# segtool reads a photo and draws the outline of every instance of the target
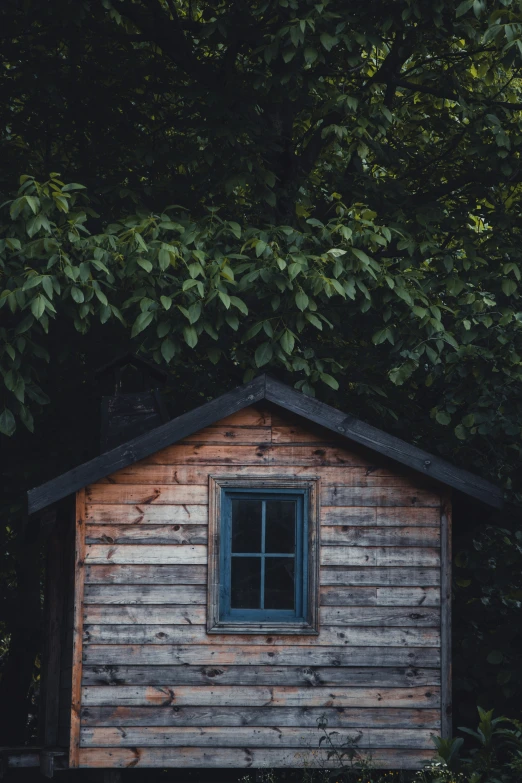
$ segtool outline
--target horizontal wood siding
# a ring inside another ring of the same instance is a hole
[[[441,731],[441,498],[439,489],[405,470],[401,471],[337,442],[331,432],[266,408],[248,408],[86,488],[81,701],[79,767],[288,767],[331,764],[319,744],[318,718],[325,714],[329,727],[342,730],[340,737],[355,736],[362,753],[371,752],[375,766],[417,768],[432,756],[431,734]],[[206,633],[208,502],[208,476],[291,476],[320,478],[321,567],[320,572],[320,631],[318,636],[210,634]]]

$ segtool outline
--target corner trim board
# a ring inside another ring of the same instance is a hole
[[[452,625],[451,621],[452,583],[452,516],[451,491],[442,493],[441,516],[441,737],[449,740],[452,736]]]

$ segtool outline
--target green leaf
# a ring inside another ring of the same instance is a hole
[[[316,49],[311,47],[307,47],[304,51],[304,59],[307,64],[312,64],[317,59],[318,55],[318,53]]]
[[[487,659],[488,662],[494,665],[498,665],[503,662],[504,656],[501,650],[493,650],[488,654]]]
[[[388,340],[391,344],[395,344],[394,343],[393,331],[391,327],[387,327],[380,330],[375,333],[372,338],[372,342],[376,345],[378,345]]]
[[[517,290],[517,286],[516,282],[510,279],[504,279],[501,285],[503,293],[507,296],[514,294]]]
[[[468,437],[468,433],[462,424],[460,424],[455,427],[454,432],[456,437],[460,440],[464,440]]]
[[[16,336],[22,334],[30,329],[34,323],[34,319],[32,315],[28,314],[24,318],[16,328],[15,332]]]
[[[369,265],[370,263],[370,257],[363,251],[357,248],[353,247],[351,249],[353,254],[365,265]]]
[[[438,423],[442,425],[446,425],[450,424],[451,420],[450,416],[447,412],[443,411],[438,411],[435,418]]]
[[[95,288],[95,294],[98,299],[104,306],[108,306],[108,300],[104,292],[100,290],[97,288]]]
[[[241,238],[241,227],[239,223],[232,221],[228,221],[228,225],[232,231],[232,232],[237,239]]]
[[[201,314],[202,307],[200,302],[194,302],[188,309],[189,320],[190,324],[194,324],[198,321]]]
[[[0,416],[0,433],[10,437],[15,433],[16,427],[15,420],[13,415],[9,409],[5,408],[3,412]]]
[[[149,326],[153,318],[153,314],[147,311],[140,313],[137,318],[133,325],[131,332],[131,336],[132,338],[136,336]]]
[[[279,341],[283,349],[287,354],[291,354],[294,348],[295,342],[295,338],[292,332],[287,329],[283,333]]]
[[[31,276],[24,282],[22,290],[26,291],[31,289],[35,287],[41,283],[44,278],[40,275],[35,274]]]
[[[165,310],[169,310],[172,305],[172,301],[171,297],[163,295],[160,297],[160,301]]]
[[[170,364],[170,362],[174,356],[176,351],[174,342],[169,338],[163,340],[161,347],[161,353],[166,362]]]
[[[395,385],[400,386],[411,376],[418,365],[418,362],[412,360],[408,360],[401,365],[390,370],[388,374],[390,379]]]
[[[456,17],[458,18],[464,15],[467,11],[471,9],[474,3],[474,0],[464,0],[456,7]]]
[[[85,188],[87,187],[83,185],[78,183],[69,183],[62,187],[62,192],[69,192],[75,190],[87,189]]]
[[[152,272],[153,267],[151,262],[141,257],[138,257],[137,260],[138,265],[142,268],[148,273]],[[141,235],[136,235],[137,237]]]
[[[194,348],[197,344],[198,340],[198,335],[196,329],[192,326],[185,326],[183,329],[184,338],[187,344],[190,348]]]
[[[239,321],[238,316],[230,312],[226,312],[225,319],[228,325],[236,332],[239,326]]]
[[[248,315],[248,308],[244,301],[239,298],[235,296],[231,296],[230,299],[231,304],[235,306],[242,314],[247,315]]]
[[[304,291],[299,291],[295,297],[295,301],[298,308],[303,312],[308,306],[309,302],[309,298]]]
[[[330,375],[326,373],[320,373],[320,377],[321,381],[333,389],[337,391],[339,388],[339,384],[337,380]]]
[[[22,405],[20,408],[20,418],[23,423],[30,432],[34,432],[34,423],[32,414],[30,410],[26,406]]]
[[[160,267],[161,271],[165,271],[169,268],[171,258],[170,253],[167,249],[161,248],[158,253],[158,263]]]
[[[265,242],[261,240],[257,240],[255,244],[255,253],[258,258],[263,254],[267,246],[266,242]]]
[[[329,53],[333,47],[339,42],[339,38],[336,36],[332,36],[325,32],[321,34],[320,39],[322,45]]]
[[[25,196],[25,200],[26,202],[30,207],[33,213],[36,214],[40,203],[39,199],[35,197],[31,196]]]
[[[50,299],[52,299],[54,293],[52,281],[50,277],[45,275],[42,279],[42,285],[44,289],[45,292],[49,298]]]
[[[273,350],[272,346],[270,342],[264,342],[256,349],[255,356],[255,362],[257,367],[261,367],[268,363],[272,358],[273,354]]]
[[[318,329],[322,330],[323,327],[321,322],[318,317],[313,314],[309,312],[308,311],[305,315],[306,320]]]
[[[229,295],[223,292],[219,291],[218,295],[223,304],[227,310],[230,308],[231,303],[231,299]]]
[[[45,312],[45,301],[44,297],[40,295],[34,299],[31,303],[31,311],[34,317],[39,320]]]

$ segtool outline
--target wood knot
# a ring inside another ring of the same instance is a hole
[[[202,670],[204,675],[207,677],[212,678],[218,677],[222,675],[224,673],[224,669],[222,669],[215,667],[217,668],[205,668]]]

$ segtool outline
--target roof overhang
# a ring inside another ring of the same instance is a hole
[[[266,375],[262,375],[249,382],[89,461],[28,492],[28,512],[34,513],[82,488],[138,461],[248,406],[266,400],[330,430],[341,437],[358,444],[496,508],[503,506],[503,492],[499,487],[473,474],[385,432],[304,394]]]

